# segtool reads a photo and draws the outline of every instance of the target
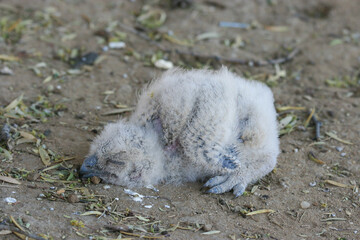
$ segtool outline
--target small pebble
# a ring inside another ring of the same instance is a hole
[[[170,206],[168,205],[164,205],[165,208],[170,208]]]
[[[54,207],[53,209],[52,207],[48,210],[53,211],[54,211]]]
[[[144,205],[144,207],[149,209],[153,207],[152,205]]]
[[[299,151],[296,147],[293,151],[295,152],[293,153],[297,153]]]
[[[92,176],[91,178],[91,182],[94,184],[99,184],[101,180],[100,178],[96,176]]]
[[[203,226],[203,230],[206,232],[211,231],[211,230],[213,226],[210,224],[206,224]]]
[[[347,153],[343,152],[339,155],[342,157],[346,156],[346,154]]]
[[[301,208],[306,209],[310,207],[311,206],[309,202],[305,201],[301,202]]]
[[[106,189],[110,189],[111,187],[108,185],[106,185],[102,188]]]
[[[337,149],[336,150],[339,152],[343,151],[344,147],[340,146],[339,146],[335,148]]]
[[[3,67],[0,71],[0,74],[5,75],[13,75],[14,74],[13,71],[8,67],[7,66]]]
[[[18,201],[16,199],[11,197],[7,197],[6,199],[5,197],[5,202],[12,204],[12,203],[16,203]]]
[[[317,183],[314,181],[315,182],[311,182],[310,181],[309,186],[313,187],[316,186]]]
[[[41,194],[40,192],[39,197],[44,198],[45,196],[42,192]]]
[[[127,47],[126,46],[125,42],[110,42],[109,44],[109,48],[115,49],[119,49]]]
[[[160,59],[158,60],[154,63],[155,67],[162,69],[167,69],[165,70],[173,68],[174,66],[172,62],[164,60],[165,59]]]
[[[68,202],[72,203],[76,203],[79,202],[79,199],[76,194],[69,194],[67,200],[68,198]]]

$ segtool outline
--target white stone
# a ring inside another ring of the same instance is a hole
[[[125,42],[110,42],[109,44],[109,48],[115,49],[119,49],[127,47],[126,46]]]
[[[174,66],[172,62],[161,59],[158,60],[154,63],[155,67],[162,69],[167,69],[165,70],[173,68]]]
[[[301,204],[301,208],[306,209],[310,207],[312,205],[308,202],[306,201],[302,201],[304,202],[301,202],[300,206]]]

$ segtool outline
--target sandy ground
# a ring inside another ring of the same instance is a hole
[[[359,21],[360,3],[350,0],[307,1],[264,1],[197,1],[188,8],[171,8],[168,1],[115,1],[75,0],[51,1],[1,0],[0,5],[0,71],[7,67],[13,71],[13,75],[0,74],[0,126],[11,125],[9,142],[1,141],[0,175],[19,179],[20,185],[4,182],[0,186],[0,226],[14,226],[15,222],[27,232],[39,235],[46,239],[135,239],[139,237],[173,239],[360,239],[360,196],[358,190],[360,179],[359,138],[360,70],[360,28]],[[262,180],[248,188],[245,195],[234,199],[231,193],[210,195],[203,192],[201,183],[191,183],[180,186],[157,186],[158,192],[148,189],[131,189],[146,196],[142,202],[136,202],[119,186],[79,182],[77,170],[86,155],[91,141],[107,122],[115,121],[130,114],[102,115],[110,111],[117,111],[136,105],[136,95],[143,85],[164,71],[153,66],[154,61],[161,58],[171,61],[177,66],[218,68],[223,64],[240,75],[266,82],[272,87],[279,110],[279,121],[285,122],[284,118],[292,120],[285,130],[293,129],[281,136],[281,152],[276,169]],[[299,48],[299,52],[293,59],[277,66],[271,64],[261,67],[235,64],[206,57],[195,57],[192,53],[255,61],[280,58]],[[67,60],[71,54],[76,57],[75,48],[82,53],[95,52],[99,54],[95,65],[86,65],[73,71]],[[161,14],[166,14],[166,21],[156,29],[146,29],[137,17],[160,9]],[[304,124],[312,107],[322,124],[320,141],[314,140],[315,130],[313,122],[305,129]],[[227,28],[218,26],[220,21],[244,22],[247,28]],[[120,49],[106,49],[107,41],[124,42],[127,47]],[[1,231],[0,239],[19,239],[12,232]],[[273,211],[246,217],[247,213],[264,209]],[[303,107],[307,110],[284,110],[285,106]],[[309,152],[325,164],[318,163],[309,158]],[[7,197],[16,198],[16,203],[5,202]],[[47,170],[42,160],[55,168]],[[22,101],[9,104],[22,95]],[[305,200],[310,206],[300,206]]]

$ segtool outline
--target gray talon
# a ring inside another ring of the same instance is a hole
[[[213,187],[220,184],[224,183],[228,178],[227,176],[218,176],[214,177],[208,180],[204,185],[204,187]]]
[[[233,194],[235,195],[235,199],[236,198],[242,195],[245,191],[245,187],[241,184],[237,184],[233,189],[234,189],[233,192]]]
[[[218,194],[225,192],[220,189],[222,188],[215,186],[217,187],[214,187],[208,190],[207,193],[211,193]]]

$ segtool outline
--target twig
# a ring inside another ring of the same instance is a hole
[[[180,55],[189,55],[195,57],[201,58],[212,59],[217,61],[226,62],[243,65],[247,65],[251,67],[260,67],[270,65],[283,64],[292,60],[300,51],[297,47],[286,56],[280,58],[265,60],[261,60],[257,61],[253,60],[246,60],[235,58],[224,57],[215,55],[208,55],[190,51],[184,51],[176,49],[175,48],[174,52]],[[144,33],[124,24],[119,24],[120,27],[127,31],[136,35],[145,40],[151,44],[157,46],[161,50],[167,52],[172,52],[172,50],[167,49],[157,42],[153,40]]]
[[[34,234],[26,232],[21,230],[16,227],[11,226],[2,224],[0,224],[0,230],[8,230],[10,231],[19,233],[24,235],[30,238],[37,240],[45,240],[45,239]]]

